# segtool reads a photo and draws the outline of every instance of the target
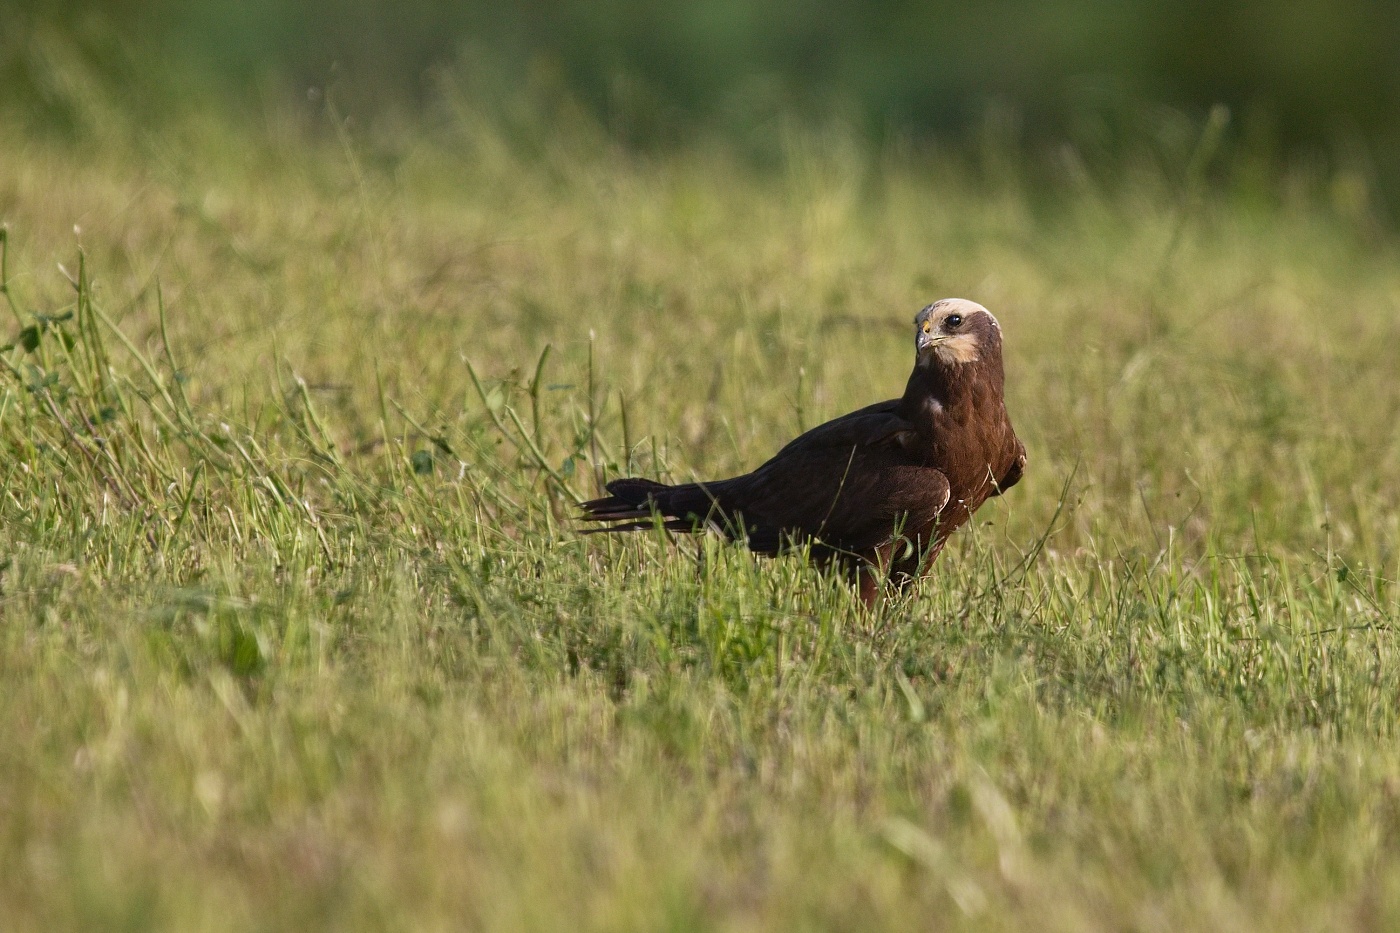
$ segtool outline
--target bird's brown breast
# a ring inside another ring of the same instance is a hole
[[[972,378],[950,388],[946,399],[935,405],[924,401],[918,407],[926,412],[925,431],[927,464],[947,476],[950,489],[950,500],[940,521],[940,535],[944,536],[966,521],[983,502],[998,491],[998,483],[1011,472],[1022,450],[1005,409],[998,380],[976,377],[978,373],[968,373]]]

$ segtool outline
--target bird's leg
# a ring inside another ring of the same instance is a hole
[[[873,612],[878,604],[883,588],[885,573],[873,564],[862,564],[857,571],[857,588],[859,597],[866,609]]]
[[[881,600],[891,581],[891,574],[893,567],[893,548],[889,544],[877,549],[874,560],[862,560],[855,566],[856,582],[860,599],[867,609],[873,611]]]
[[[951,530],[937,535],[931,545],[920,555],[915,576],[922,576],[928,573],[947,542]]]

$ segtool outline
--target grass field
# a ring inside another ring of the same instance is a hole
[[[121,128],[79,145],[10,136],[0,166],[8,320],[0,381],[0,928],[133,930],[1394,929],[1400,922],[1400,378],[1400,250],[1309,196],[1225,197],[1200,188],[1189,165],[1143,161],[1109,186],[1070,172],[1052,197],[994,158],[975,168],[925,151],[868,154],[839,133],[793,134],[781,167],[756,168],[716,145],[648,159],[615,151],[583,124],[513,135],[462,112],[433,133],[389,133],[269,116],[251,131],[209,118],[142,134]],[[959,534],[926,582],[873,616],[797,556],[766,563],[719,543],[577,536],[570,506],[622,471],[683,479],[751,468],[803,427],[900,392],[912,361],[912,314],[949,294],[985,302],[1006,329],[1009,409],[1030,452],[1026,480]]]

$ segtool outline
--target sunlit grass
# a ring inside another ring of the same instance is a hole
[[[1003,174],[909,153],[875,157],[840,135],[794,135],[782,168],[758,170],[718,148],[642,160],[573,125],[528,145],[459,110],[433,133],[311,132],[278,117],[247,137],[213,120],[125,146],[11,148],[0,168],[9,328],[0,384],[0,681],[0,923],[6,928],[967,929],[1281,929],[1392,924],[1400,910],[1400,790],[1395,633],[1400,565],[1400,280],[1393,243],[1360,236],[1309,204],[1254,209],[1205,194],[1177,169],[1044,195]],[[622,471],[684,479],[752,468],[800,429],[903,389],[914,311],[948,294],[982,300],[1006,327],[1009,409],[1031,456],[1026,480],[961,534],[923,586],[873,616],[797,556],[765,562],[711,540],[577,537],[571,504]]]

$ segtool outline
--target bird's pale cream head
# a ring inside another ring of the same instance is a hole
[[[999,324],[987,309],[978,303],[957,297],[938,301],[922,309],[915,318],[917,362],[921,365],[928,365],[935,361],[947,365],[964,364],[979,361],[986,349],[982,341],[999,332]]]

